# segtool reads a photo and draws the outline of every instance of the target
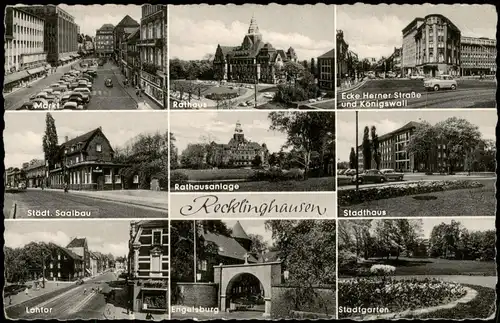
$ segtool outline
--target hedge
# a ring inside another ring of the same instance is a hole
[[[457,180],[455,181],[425,181],[413,183],[408,183],[393,185],[388,185],[365,188],[359,190],[357,193],[355,189],[340,190],[338,193],[338,206],[348,206],[363,203],[363,202],[413,195],[422,194],[452,190],[478,188],[485,186],[477,181]]]

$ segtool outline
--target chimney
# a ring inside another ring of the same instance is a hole
[[[63,142],[68,142],[69,140],[68,136],[66,136],[64,137],[65,141]]]

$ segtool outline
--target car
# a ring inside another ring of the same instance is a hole
[[[244,107],[248,106],[247,105],[245,102],[241,102],[239,105],[239,106]]]
[[[395,180],[402,181],[404,178],[404,173],[400,172],[397,172],[393,169],[383,169],[379,171],[383,174],[384,174],[388,181],[389,180]]]
[[[112,79],[109,78],[105,80],[105,86],[108,87],[113,87],[113,84]]]
[[[49,86],[52,88],[60,86],[59,85],[59,83],[54,83]]]
[[[78,102],[74,101],[68,101],[66,102],[65,102],[62,108],[62,110],[83,110],[84,108],[84,106]]]
[[[85,79],[89,81],[89,82],[93,82],[94,81],[94,77],[93,77],[87,73],[85,73],[80,76],[80,77]]]
[[[63,105],[67,102],[72,101],[77,103],[80,105],[85,105],[85,103],[83,99],[83,97],[78,94],[73,95],[73,97],[70,93],[66,93],[68,94],[65,94],[61,97],[60,104]]]
[[[32,101],[28,102],[26,102],[21,105],[22,106],[16,109],[17,110],[34,110],[34,105]]]
[[[411,75],[410,78],[410,79],[421,80],[425,79],[425,76],[418,74],[413,74],[415,75]]]
[[[344,176],[345,175],[351,176],[356,175],[356,169],[348,169],[344,172]]]
[[[26,188],[27,188],[25,183],[23,182],[18,184],[18,189],[22,190],[26,190]]]
[[[73,92],[77,92],[87,94],[90,98],[91,96],[91,92],[89,88],[87,87],[78,87],[73,90]]]
[[[275,96],[271,93],[266,93],[264,96],[264,98],[271,99]]]
[[[387,179],[384,174],[383,174],[378,170],[374,169],[370,169],[363,172],[357,176],[357,181],[359,184],[368,183],[383,183],[387,181]],[[355,174],[352,178],[352,182],[356,184],[356,177]]]
[[[73,90],[74,89],[78,87],[79,86],[78,82],[73,81],[73,83],[72,81],[69,85],[69,89]]]
[[[337,169],[337,175],[343,175],[347,170],[348,169]]]
[[[90,90],[91,92],[92,88],[92,84],[86,81],[84,81],[80,80],[79,82],[78,80],[78,87],[76,88],[86,88]]]
[[[433,77],[424,81],[424,88],[427,90],[431,90],[438,91],[442,89],[447,89],[456,90],[457,86],[457,82],[452,76],[448,75],[439,75],[441,76]]]
[[[97,77],[97,72],[98,71],[94,70],[91,69],[87,71],[87,74],[93,77]]]
[[[249,100],[245,102],[247,105],[252,105],[253,103],[253,101],[251,100]]]
[[[85,104],[89,102],[90,100],[90,96],[87,94],[82,92],[78,92],[72,91],[70,94],[70,101],[74,98],[80,98]]]
[[[315,103],[316,101],[316,99],[309,99],[308,102],[311,103]]]
[[[41,98],[44,99],[48,99],[52,98],[51,94],[50,94],[46,92],[42,91],[30,97],[30,101]]]

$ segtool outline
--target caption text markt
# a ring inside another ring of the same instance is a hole
[[[224,214],[256,214],[260,216],[264,216],[274,213],[278,214],[295,213],[315,213],[321,216],[326,214],[327,210],[326,208],[312,203],[303,202],[299,204],[287,203],[278,203],[275,198],[268,203],[252,204],[248,199],[244,198],[241,201],[234,198],[227,203],[220,203],[218,197],[214,195],[207,195],[194,198],[192,204],[186,205],[180,208],[180,214],[184,216],[197,215],[198,213],[211,214],[217,213]]]
[[[52,216],[59,217],[91,217],[92,213],[91,211],[87,211],[69,210],[65,211],[59,210],[55,210],[55,212],[51,212],[51,210],[28,210],[27,214],[29,218],[30,217],[54,217]]]
[[[341,101],[340,103],[341,107],[346,108],[383,108],[400,107],[404,107],[408,106],[408,99],[418,99],[422,97],[421,93],[413,92],[404,92],[382,93],[368,93],[366,92],[361,94],[357,93],[341,93],[341,99],[347,101]]]

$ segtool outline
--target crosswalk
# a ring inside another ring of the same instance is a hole
[[[111,91],[109,90],[94,90],[91,92],[92,96],[109,96],[111,95]]]

